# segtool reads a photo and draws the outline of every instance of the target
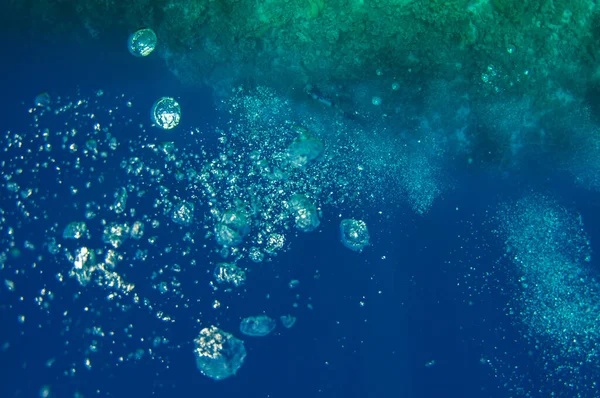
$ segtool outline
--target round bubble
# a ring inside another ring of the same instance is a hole
[[[341,221],[340,227],[341,241],[346,247],[354,251],[361,252],[365,246],[369,245],[369,233],[365,222],[361,220],[345,219]]]
[[[212,325],[211,327],[202,329],[199,336],[194,341],[194,353],[196,357],[196,363],[198,368],[202,374],[215,380],[222,380],[236,374],[237,370],[242,366],[246,356],[246,352],[243,341],[224,331]]]
[[[180,106],[176,100],[170,97],[162,97],[154,103],[151,113],[152,122],[162,129],[169,130],[175,128],[179,124],[181,117],[181,110]]]
[[[245,335],[256,337],[261,337],[265,336],[269,334],[273,331],[276,326],[276,321],[269,317],[265,315],[260,315],[258,316],[244,318],[241,322],[240,327],[240,331]]]
[[[137,57],[143,57],[147,56],[154,51],[157,43],[157,37],[155,33],[152,29],[147,28],[143,28],[136,31],[129,36],[128,41],[128,48],[131,54]]]

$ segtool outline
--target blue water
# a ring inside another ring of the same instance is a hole
[[[67,347],[61,334],[65,318],[55,312],[46,315],[31,302],[40,281],[20,286],[24,302],[2,289],[0,344],[9,343],[10,348],[0,353],[2,397],[39,397],[41,386],[50,385],[53,397],[69,397],[77,390],[85,396],[144,397],[204,396],[222,397],[507,397],[491,367],[480,361],[508,350],[511,361],[539,385],[527,351],[528,347],[503,313],[507,296],[498,290],[476,285],[495,264],[502,263],[503,247],[492,238],[490,216],[498,203],[520,197],[532,188],[552,195],[582,214],[594,249],[600,233],[599,196],[576,187],[560,174],[550,180],[531,170],[462,171],[453,176],[455,188],[445,193],[425,216],[415,215],[410,209],[391,203],[389,208],[364,209],[364,219],[377,220],[370,232],[373,245],[360,254],[352,252],[339,243],[337,214],[334,209],[326,209],[320,232],[293,237],[291,250],[278,255],[273,262],[260,265],[248,281],[246,297],[220,325],[237,333],[240,315],[262,311],[280,313],[298,301],[297,322],[291,329],[262,338],[245,338],[248,358],[236,376],[217,383],[197,372],[189,339],[197,334],[197,325],[187,316],[167,328],[172,348],[163,361],[146,358],[114,367],[115,357],[105,349],[94,355],[94,369],[67,376],[63,367],[45,365],[51,357],[61,364],[81,364],[81,352],[73,347],[89,344],[88,337],[79,342],[71,336]],[[185,86],[170,73],[159,58],[135,59],[128,52],[120,35],[84,46],[77,43],[52,43],[2,38],[3,53],[11,55],[0,64],[3,79],[0,112],[3,131],[24,129],[31,122],[26,112],[38,93],[46,91],[53,96],[92,92],[98,89],[135,98],[136,109],[150,109],[155,98],[165,95],[175,96],[185,110],[180,130],[199,126],[208,132],[222,120],[208,89]],[[107,314],[114,329],[123,329],[135,318],[135,330],[155,328],[156,320],[133,308],[129,313]],[[56,300],[69,309],[69,298],[78,291],[101,302],[105,294],[70,283],[65,285]],[[298,290],[289,290],[284,282],[273,285],[273,274],[285,281],[296,278],[302,282]],[[466,280],[480,290],[471,305],[463,287]],[[134,352],[139,342],[118,338],[123,352]],[[75,307],[71,310],[79,315],[75,322],[86,323],[85,313]],[[19,261],[29,265],[36,260],[26,251]],[[37,232],[23,227],[20,233],[35,239]],[[27,322],[16,325],[15,313],[25,315]],[[140,123],[147,123],[147,114],[140,115]],[[135,269],[127,273],[135,280]],[[38,265],[52,269],[52,263]],[[264,298],[268,293],[278,301]]]

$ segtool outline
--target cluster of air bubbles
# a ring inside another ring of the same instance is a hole
[[[251,294],[249,279],[258,274],[252,269],[293,247],[298,231],[320,235],[330,213],[364,214],[365,204],[410,197],[409,203],[420,210],[428,209],[438,191],[438,148],[426,141],[413,147],[419,155],[411,155],[397,138],[363,131],[341,119],[331,120],[298,116],[291,104],[262,87],[250,93],[240,89],[226,104],[232,120],[225,129],[215,129],[215,143],[199,130],[181,131],[181,142],[159,142],[136,118],[141,114],[129,98],[100,93],[89,98],[56,97],[51,113],[40,107],[31,109],[33,132],[6,133],[3,169],[8,207],[2,211],[16,225],[32,224],[41,233],[26,242],[18,242],[19,232],[2,235],[2,256],[8,259],[3,266],[15,276],[6,286],[34,283],[27,277],[38,271],[44,294],[29,301],[62,318],[67,308],[60,306],[67,301],[51,300],[72,283],[80,290],[98,291],[108,299],[86,301],[90,295],[77,295],[77,308],[88,308],[92,317],[81,326],[95,331],[90,340],[98,339],[108,325],[99,314],[115,314],[131,311],[131,320],[142,316],[158,322],[150,329],[123,327],[125,336],[133,335],[140,346],[130,351],[117,334],[105,340],[106,352],[116,356],[115,363],[141,357],[139,350],[153,358],[167,357],[169,349],[183,344],[167,326],[179,320],[202,319],[200,336],[194,341],[197,366],[203,374],[219,380],[237,373],[246,355],[242,341],[211,324],[227,329],[226,319],[237,318],[230,313],[241,295]],[[262,315],[244,320],[243,335],[264,335],[271,333],[278,318],[284,331],[295,323],[294,309],[284,308],[271,319]],[[343,220],[340,226],[341,241],[352,250],[361,252],[370,241],[366,223],[361,220]],[[153,122],[163,129],[173,128],[180,120],[180,107],[172,97],[159,99],[152,110]],[[49,279],[46,267],[38,266],[28,273],[17,272],[24,264],[15,254],[21,246],[34,253],[39,263],[52,262],[58,271]],[[67,335],[80,332],[74,323],[65,322],[62,332]],[[289,286],[301,298],[303,287],[294,279]],[[207,295],[214,295],[214,300],[203,300]],[[196,335],[186,336],[189,343]]]
[[[192,202],[182,201],[175,205],[172,214],[172,220],[177,223],[186,226],[190,226],[193,220],[194,209],[194,205]]]
[[[134,32],[129,36],[128,41],[128,46],[129,52],[133,55],[137,57],[145,57],[152,53],[155,49],[157,44],[157,37],[155,33],[152,29],[148,28],[143,28]]]
[[[493,65],[489,64],[491,65],[488,65],[485,71],[481,74],[481,78],[482,82],[487,84],[491,84],[498,74],[497,68]]]
[[[531,195],[511,204],[505,205],[498,214],[500,238],[505,242],[505,258],[509,261],[507,273],[515,286],[511,304],[508,311],[516,326],[530,342],[540,360],[538,364],[546,373],[546,379],[553,382],[542,388],[550,390],[559,386],[570,391],[569,396],[586,396],[596,384],[584,376],[589,370],[597,367],[600,356],[600,286],[596,271],[590,266],[591,256],[590,242],[586,235],[581,217],[560,205],[553,199],[540,195]]]

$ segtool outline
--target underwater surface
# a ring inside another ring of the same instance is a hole
[[[156,1],[122,2],[11,2],[3,12],[0,171],[0,356],[2,397],[170,397],[174,396],[333,397],[600,397],[600,268],[597,257],[600,232],[600,127],[597,90],[598,2],[421,1]]]

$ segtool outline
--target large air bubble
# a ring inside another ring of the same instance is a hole
[[[287,204],[294,219],[296,228],[304,232],[309,232],[315,230],[320,224],[319,215],[315,205],[304,195],[296,194],[291,198]]]
[[[236,246],[242,243],[244,236],[246,236],[250,230],[250,219],[245,211],[241,209],[225,211],[220,218],[220,222],[215,227],[215,234],[218,244],[225,246]]]
[[[154,103],[151,112],[151,118],[153,123],[157,126],[165,130],[170,130],[174,128],[179,124],[181,117],[181,108],[178,102],[174,99],[170,97],[162,97]]]
[[[244,362],[246,356],[246,352],[243,341],[224,331],[212,325],[211,327],[202,329],[199,335],[194,341],[194,351],[197,366],[202,374],[215,380],[222,380],[235,375]]]
[[[340,224],[340,231],[341,241],[347,248],[360,253],[369,243],[370,236],[365,222],[361,220],[349,219],[343,219]]]
[[[155,33],[152,29],[147,28],[143,28],[136,31],[129,36],[128,41],[128,46],[129,52],[133,55],[137,57],[145,57],[151,54],[154,50],[156,46],[157,42],[157,37]]]
[[[265,336],[269,334],[275,329],[276,325],[276,321],[273,319],[265,315],[260,315],[258,316],[248,317],[243,319],[240,324],[240,330],[244,335],[256,337],[261,337]]]

